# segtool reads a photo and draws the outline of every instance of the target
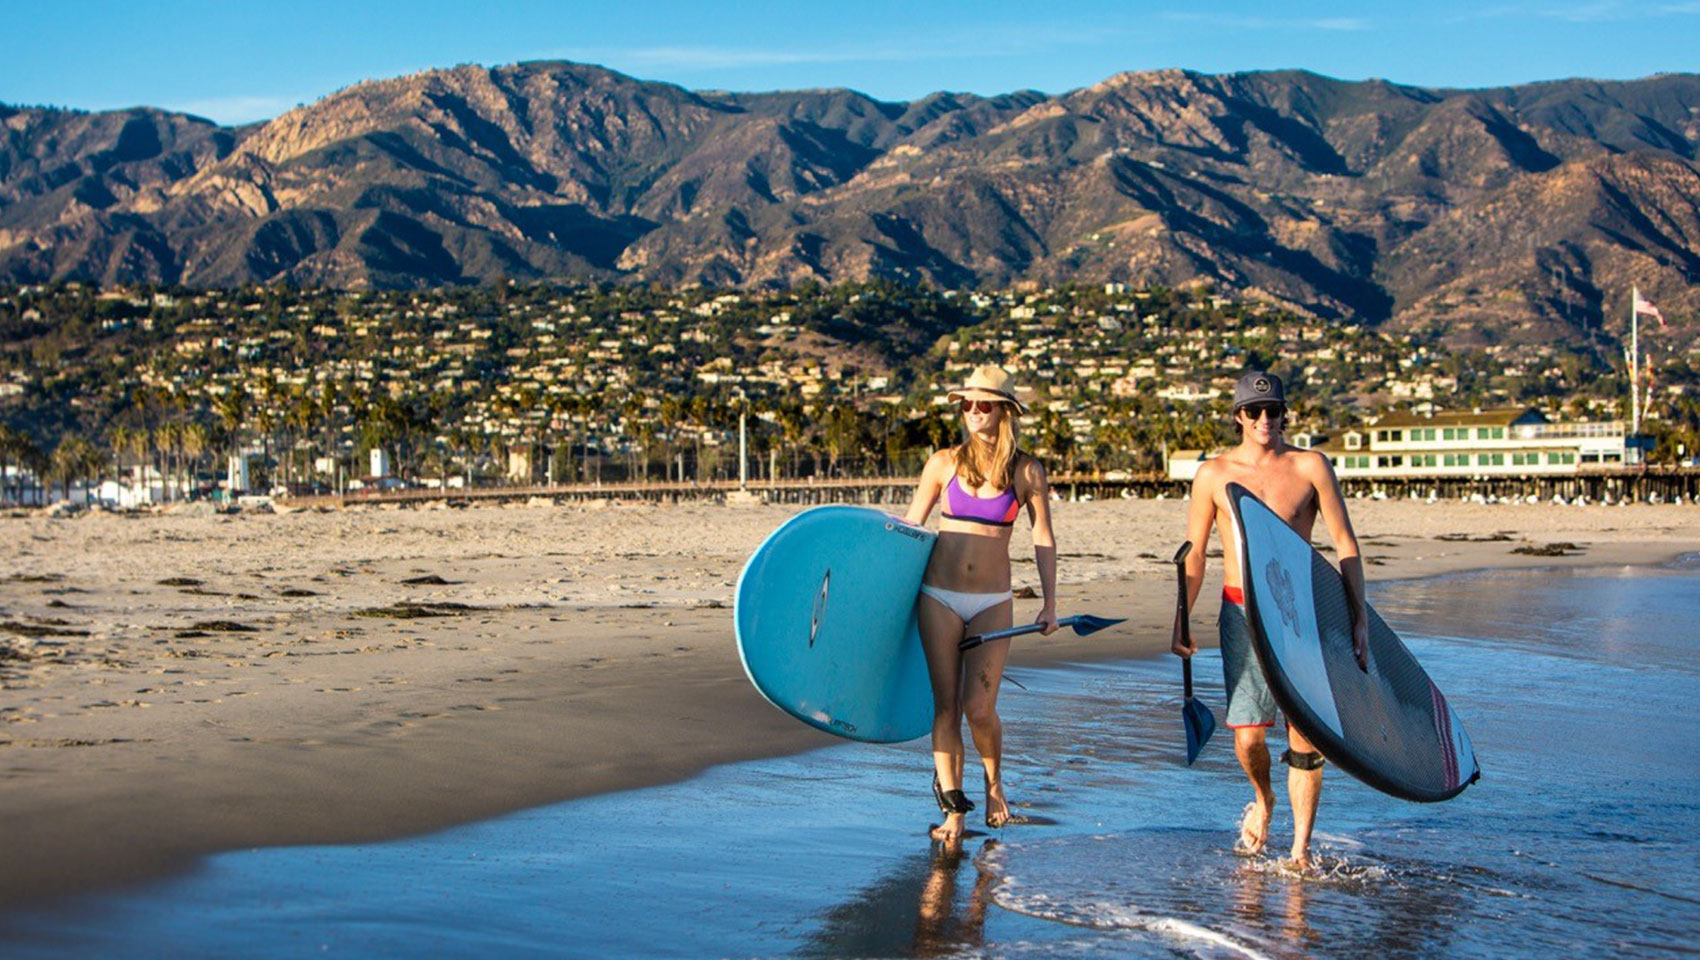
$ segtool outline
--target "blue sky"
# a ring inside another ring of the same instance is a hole
[[[846,86],[885,99],[911,99],[939,89],[987,94],[1029,88],[1056,94],[1126,70],[1181,67],[1210,72],[1297,67],[1348,79],[1375,77],[1430,86],[1489,86],[1574,76],[1623,79],[1670,71],[1700,72],[1700,0],[1552,0],[1314,3],[1078,1],[1053,5],[996,0],[975,3],[867,0],[855,3],[632,0],[617,3],[473,2],[143,2],[0,0],[0,102],[105,109],[144,104],[188,111],[228,123],[262,119],[355,82],[470,62],[490,65],[540,59],[574,59],[696,89],[759,90]]]

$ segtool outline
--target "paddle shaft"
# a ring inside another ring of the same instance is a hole
[[[1089,614],[1080,614],[1061,618],[1056,624],[1058,629],[1065,627],[1071,628],[1077,636],[1087,636],[1125,621],[1121,619],[1108,619]],[[968,636],[958,644],[959,651],[971,649],[991,640],[1002,639],[1042,631],[1042,625],[1036,623]]]
[[[1044,625],[1035,623],[993,631],[968,637],[959,644],[959,650],[967,650],[989,641],[1014,637],[1041,631]],[[1057,621],[1058,629],[1074,625],[1078,620],[1079,616],[1068,616]]]
[[[1178,550],[1174,558],[1177,574],[1177,613],[1183,645],[1190,648],[1192,644],[1190,633],[1189,613],[1187,607],[1187,589],[1185,561],[1192,548],[1191,541],[1186,541]],[[1183,657],[1184,698],[1190,701],[1193,697],[1193,682],[1191,656]]]
[[[1187,575],[1185,562],[1192,549],[1192,542],[1182,542],[1174,557],[1177,577],[1177,606],[1178,632],[1182,648],[1189,651],[1182,656],[1183,668],[1184,696],[1182,710],[1183,726],[1186,736],[1186,761],[1190,767],[1216,728],[1214,717],[1202,701],[1194,699],[1192,660],[1192,654],[1196,652],[1190,633],[1189,601]]]

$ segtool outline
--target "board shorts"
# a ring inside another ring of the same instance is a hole
[[[1242,593],[1238,588],[1224,587],[1222,604],[1218,622],[1219,638],[1227,697],[1226,724],[1229,728],[1273,726],[1276,718],[1276,705],[1253,646]]]

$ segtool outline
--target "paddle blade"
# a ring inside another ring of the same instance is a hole
[[[1077,636],[1086,636],[1111,626],[1124,622],[1124,619],[1111,619],[1088,615],[1076,615],[1064,619],[1073,622],[1068,624]]]
[[[1213,714],[1205,704],[1195,698],[1187,698],[1183,705],[1183,722],[1185,731],[1187,763],[1190,767],[1214,732],[1216,724]]]

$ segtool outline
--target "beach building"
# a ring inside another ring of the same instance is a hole
[[[1167,462],[1167,471],[1170,479],[1191,482],[1204,462],[1223,451],[1208,451],[1200,449],[1180,449],[1169,452]]]
[[[1466,411],[1439,411],[1426,415],[1407,413],[1389,414],[1360,429],[1352,429],[1333,437],[1302,429],[1291,434],[1292,444],[1328,454],[1340,478],[1387,479],[1421,477],[1521,477],[1621,471],[1627,463],[1636,463],[1636,449],[1623,421],[1552,423],[1538,408],[1506,407]],[[1202,462],[1220,451],[1175,450],[1168,460],[1169,479],[1191,480]]]
[[[0,464],[0,505],[13,506],[41,506],[50,502],[50,492],[47,487],[36,474],[21,466],[13,464]]]
[[[519,484],[530,484],[534,476],[534,452],[533,446],[516,444],[508,448],[508,459],[506,473],[506,478],[509,482]]]
[[[231,454],[228,459],[227,474],[227,481],[228,489],[234,494],[249,492],[251,488],[250,465],[250,455],[245,452]]]

